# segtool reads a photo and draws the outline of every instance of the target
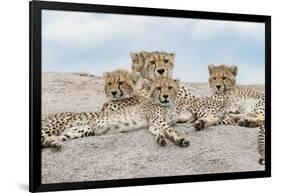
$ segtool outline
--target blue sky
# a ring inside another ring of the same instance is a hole
[[[265,55],[264,24],[260,23],[223,21],[175,18],[153,17],[110,14],[44,10],[42,16],[42,67],[44,72],[75,72],[79,71],[88,72],[101,76],[104,71],[110,71],[117,68],[131,69],[131,63],[129,53],[132,51],[164,51],[176,53],[174,73],[174,77],[189,82],[206,82],[208,75],[207,64],[226,64],[238,66],[238,83],[245,84],[264,84],[264,67]]]

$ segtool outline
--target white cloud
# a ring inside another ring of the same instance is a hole
[[[149,24],[149,17],[140,17],[134,16],[124,17],[120,15],[115,15],[93,14],[77,12],[58,11],[43,11],[43,17],[46,17],[46,23],[43,23],[43,39],[46,43],[48,41],[58,43],[64,45],[87,46],[97,46],[107,41],[117,38],[134,38],[142,36],[145,34],[145,30]]]
[[[237,83],[240,84],[265,84],[265,69],[263,68],[257,68],[254,66],[266,66],[264,65],[258,65],[252,64],[242,63],[238,65],[237,64],[238,68]]]
[[[119,38],[123,37],[128,38],[140,38],[146,36],[152,36],[156,38],[162,35],[158,30],[172,29],[178,31],[188,30],[193,37],[202,39],[211,38],[219,33],[222,33],[228,31],[232,31],[246,37],[255,37],[262,33],[256,33],[264,29],[264,24],[247,22],[218,21],[218,20],[187,19],[173,18],[155,17],[137,16],[133,16],[113,14],[93,14],[85,12],[55,11],[43,10],[43,17],[43,39],[46,41],[50,41],[65,45],[87,46],[91,45],[92,46],[98,45],[115,38]]]
[[[261,38],[263,34],[264,33],[259,33],[265,30],[264,26],[265,28],[264,24],[261,23],[245,22],[227,21],[209,20],[196,20],[191,27],[192,28],[191,33],[191,34],[194,38],[201,39],[211,38],[220,34],[227,32],[232,32],[237,34],[246,38]]]

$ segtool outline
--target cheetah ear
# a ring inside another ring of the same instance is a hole
[[[131,77],[132,79],[134,84],[136,84],[139,80],[141,78],[141,74],[138,72],[133,72],[135,73],[131,73]]]
[[[104,72],[103,74],[103,78],[106,79],[109,75],[111,73],[108,72]]]
[[[168,54],[170,55],[170,56],[174,58],[175,58],[176,54],[173,52]]]
[[[143,51],[141,51],[140,54],[141,57],[145,58],[146,56],[149,52]]]
[[[139,58],[141,63],[144,64],[146,55],[150,52],[142,51],[139,53]]]
[[[212,64],[209,64],[208,67],[209,73],[211,76],[212,71],[216,66]]]
[[[151,87],[151,82],[147,79],[143,79],[143,86],[145,90],[149,91]]]
[[[174,79],[174,83],[175,82],[178,87],[180,83],[180,79]]]
[[[238,71],[238,67],[235,65],[231,66],[229,68],[231,72],[234,76],[237,76]]]
[[[130,52],[131,59],[135,59],[133,58],[137,57],[137,53],[135,52]]]

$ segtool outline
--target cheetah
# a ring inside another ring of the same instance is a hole
[[[250,89],[241,89],[236,86],[236,78],[238,69],[237,66],[233,66],[219,65],[217,66],[213,65],[209,65],[209,84],[214,93],[212,97],[216,99],[223,100],[225,101],[226,112],[232,115],[238,122],[239,126],[252,127],[256,127],[260,125],[260,122],[263,122],[265,118],[265,95]]]
[[[41,143],[43,147],[53,147],[57,149],[61,148],[63,141],[84,137],[99,135],[112,134],[146,128],[154,135],[157,142],[163,147],[166,143],[168,137],[178,145],[184,147],[189,146],[189,140],[185,139],[181,134],[172,127],[174,123],[174,103],[173,101],[177,92],[178,86],[177,82],[169,78],[157,79],[153,82],[149,93],[150,98],[134,95],[134,97],[127,97],[133,94],[132,93],[133,87],[129,86],[128,85],[134,82],[132,77],[129,72],[122,71],[117,74],[115,70],[113,74],[119,78],[119,82],[112,82],[111,86],[114,88],[116,83],[117,88],[121,88],[120,84],[120,80],[124,81],[121,85],[126,89],[119,93],[113,94],[110,92],[106,92],[113,99],[110,104],[116,107],[118,103],[124,103],[138,100],[138,104],[125,109],[120,109],[117,111],[108,111],[104,110],[99,112],[85,112],[79,113],[67,112],[51,114],[45,118],[42,122]],[[105,85],[109,86],[107,81]]]
[[[69,112],[63,112],[59,113],[51,114],[45,117],[42,121],[41,137],[41,141],[42,147],[53,147],[58,149],[62,146],[62,142],[71,139],[96,135],[103,134],[107,134],[117,132],[125,132],[129,130],[133,130],[136,128],[141,128],[143,125],[142,121],[145,117],[142,115],[137,115],[132,111],[130,112],[121,112],[124,114],[118,114],[118,112],[83,112],[79,113]],[[125,71],[121,70],[117,70],[112,72],[113,82],[112,92],[104,92],[108,96],[110,95],[111,100],[123,100],[134,95],[135,91],[135,85],[137,81],[137,77]],[[134,124],[136,120],[136,124],[131,128],[132,123],[128,122],[125,126],[120,127],[120,120],[124,119],[125,122],[127,117],[135,117]],[[93,130],[89,125],[91,120],[95,120],[97,128]],[[108,78],[107,80],[105,88],[109,87]],[[108,73],[104,73],[104,77],[111,77],[105,75]],[[102,131],[106,128],[107,131]]]
[[[241,89],[236,86],[236,78],[238,70],[237,66],[215,65],[208,65],[209,73],[209,84],[214,93],[211,98],[224,101],[225,115],[227,117],[234,120],[238,125],[246,127],[259,127],[259,132],[258,147],[260,155],[259,164],[265,164],[265,156],[264,152],[265,136],[264,122],[265,118],[265,95],[250,89]]]

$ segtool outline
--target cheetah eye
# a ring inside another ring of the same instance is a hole
[[[111,82],[107,82],[107,85],[110,86],[111,86],[112,83]]]
[[[224,80],[226,80],[228,78],[224,76],[223,79]]]
[[[172,86],[169,86],[168,89],[171,90],[172,88]]]
[[[155,64],[155,61],[150,61],[151,64]]]
[[[160,90],[161,90],[161,87],[158,87],[155,89]]]
[[[213,77],[213,80],[216,80],[216,77]]]
[[[166,59],[165,58],[164,63],[168,63],[169,61],[170,60]]]
[[[119,85],[121,85],[125,82],[121,81],[120,80]]]

